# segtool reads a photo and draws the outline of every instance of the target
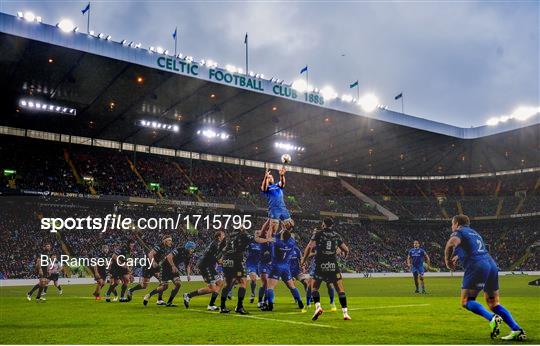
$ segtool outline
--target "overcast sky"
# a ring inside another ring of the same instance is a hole
[[[437,121],[465,127],[483,125],[488,118],[511,113],[518,106],[540,106],[539,29],[540,6],[538,1],[516,2],[281,2],[91,1],[91,29],[109,34],[117,41],[124,39],[139,41],[146,47],[151,45],[174,49],[172,35],[176,25],[179,29],[179,50],[198,59],[211,59],[221,64],[244,65],[244,33],[249,32],[250,69],[269,77],[273,76],[290,81],[298,78],[300,69],[308,64],[310,83],[317,87],[331,85],[339,94],[350,93],[349,84],[358,78],[361,92],[374,92],[390,109],[401,110],[401,103],[393,100],[395,95],[403,90],[406,113]],[[11,14],[28,9],[43,17],[44,22],[54,24],[61,18],[71,18],[80,28],[86,29],[86,19],[80,12],[88,1],[0,1],[0,11]]]

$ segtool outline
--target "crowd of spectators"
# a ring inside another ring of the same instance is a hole
[[[190,239],[198,244],[193,263],[211,239],[213,231],[201,225],[196,228],[191,228],[182,223],[178,229],[164,230],[108,230],[104,232],[88,229],[63,231],[55,233],[40,229],[40,217],[103,217],[108,214],[116,214],[126,218],[170,217],[176,219],[176,215],[206,215],[223,214],[223,211],[194,207],[148,205],[120,202],[87,202],[82,204],[77,201],[51,197],[45,198],[14,197],[2,201],[0,212],[0,274],[6,278],[29,278],[35,276],[35,260],[44,242],[51,242],[56,253],[80,257],[94,256],[104,243],[113,246],[123,246],[134,241],[137,257],[147,253],[152,246],[159,243],[163,234],[171,234],[177,247]],[[369,221],[355,222],[341,219],[335,227],[351,250],[349,257],[343,261],[344,270],[359,272],[407,272],[406,261],[407,251],[415,240],[419,240],[431,259],[431,271],[445,271],[443,254],[446,241],[450,234],[448,221]],[[501,270],[540,270],[540,231],[537,227],[539,221],[537,217],[484,221],[474,221],[472,226],[480,233]],[[300,247],[304,247],[315,229],[319,227],[319,220],[296,219],[295,233]],[[259,228],[265,220],[264,216],[255,216],[252,230]],[[140,274],[140,269],[135,269],[135,275]]]
[[[16,170],[16,175],[2,177],[2,188],[81,193],[96,193],[102,195],[114,195],[228,203],[243,207],[265,208],[266,202],[259,189],[265,169],[228,164],[88,146],[2,136],[0,140],[0,169]],[[477,216],[488,216],[495,217],[517,213],[531,213],[540,211],[538,192],[540,177],[537,172],[481,178],[440,180],[384,180],[343,178],[288,172],[286,189],[287,203],[292,211],[299,213],[317,214],[321,211],[359,214],[365,217],[381,216],[377,208],[363,201],[342,185],[342,179],[401,218],[414,219],[440,219],[461,212]]]

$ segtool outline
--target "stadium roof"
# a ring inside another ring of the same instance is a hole
[[[497,125],[472,128],[461,128],[379,108],[367,114],[355,103],[336,99],[322,101],[318,93],[300,93],[283,83],[236,73],[165,54],[136,47],[136,43],[112,41],[105,35],[65,32],[56,27],[0,13],[0,82],[3,92],[0,97],[3,113],[1,125],[192,151],[272,162],[277,162],[281,154],[288,150],[275,147],[278,142],[306,149],[290,150],[296,165],[344,172],[386,175],[424,175],[480,173],[540,166],[540,113],[524,121],[512,120]],[[39,103],[52,109],[38,112],[22,105],[21,101]],[[211,130],[205,134],[227,134],[229,139],[209,138],[200,134],[205,130]],[[161,124],[170,128],[152,128],[152,121]],[[65,111],[55,112],[54,107],[67,107]],[[173,131],[173,125],[178,126],[179,132]]]

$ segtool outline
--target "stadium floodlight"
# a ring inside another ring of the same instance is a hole
[[[229,64],[228,63],[225,67],[226,70],[231,73],[235,73],[237,72],[237,68],[234,66]]]
[[[341,96],[341,100],[345,102],[349,102],[349,103],[353,101],[353,96],[348,94]]]
[[[185,59],[188,63],[192,63],[194,60],[193,56],[186,56]]]
[[[231,137],[230,136],[230,135],[225,132],[218,132],[212,129],[205,129],[201,130],[198,130],[196,133],[206,138],[211,139],[220,138],[221,140],[225,140]]]
[[[373,94],[370,93],[363,96],[358,100],[358,104],[362,107],[363,110],[367,112],[371,112],[376,109],[378,104],[379,104],[378,98]]]
[[[90,30],[89,33],[90,36],[95,36],[95,31],[94,30]]]
[[[20,18],[24,18],[24,16],[23,12],[19,12],[21,11],[17,12],[17,17]]]
[[[62,106],[47,103],[47,102],[36,101],[24,99],[19,100],[19,106],[24,109],[28,109],[40,111],[50,112],[54,112],[62,114],[77,115],[77,110],[73,108]]]
[[[28,11],[24,13],[24,18],[26,21],[33,22],[36,18],[36,16],[31,12]]]
[[[326,86],[320,90],[321,95],[323,96],[325,100],[331,100],[336,98],[337,96],[337,94],[333,88],[329,86]]]
[[[290,143],[280,142],[275,142],[274,145],[276,148],[288,151],[299,151],[297,152],[305,151],[305,148],[303,147],[294,145]]]
[[[178,125],[166,124],[155,121],[141,120],[140,119],[139,124],[143,127],[151,128],[155,129],[166,130],[170,131],[177,132],[179,131],[179,127]]]
[[[158,54],[162,54],[164,53],[164,49],[163,48],[158,46],[155,50]]]
[[[255,75],[256,74],[252,71],[249,71],[249,75],[250,77],[254,77]]]
[[[107,41],[110,41],[112,37],[111,35],[107,35],[106,38]]]
[[[103,39],[105,36],[105,34],[103,33],[99,33],[97,37],[100,39]]]
[[[140,42],[136,44],[135,47],[136,48],[140,48],[142,45]]]
[[[237,68],[237,73],[242,74],[244,73],[244,70],[241,68]]]
[[[57,27],[61,29],[62,31],[67,33],[70,32],[74,31],[75,27],[74,23],[71,20],[67,19],[62,19],[57,25]]]
[[[295,90],[299,92],[305,92],[307,89],[307,84],[305,80],[303,79],[298,79],[293,82],[292,87]]]

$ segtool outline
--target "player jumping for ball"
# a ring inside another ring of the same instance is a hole
[[[458,261],[461,261],[465,270],[462,284],[461,297],[461,304],[466,309],[485,318],[489,323],[492,339],[497,337],[500,332],[501,318],[511,329],[510,334],[502,338],[502,340],[526,340],[526,334],[513,318],[510,312],[500,305],[499,300],[498,266],[488,252],[481,236],[470,227],[470,218],[465,215],[457,215],[452,218],[452,233],[445,247],[445,263],[449,270],[455,270]],[[492,312],[489,311],[476,301],[477,294],[483,290],[486,302]]]
[[[267,198],[268,202],[268,214],[270,221],[271,219],[270,231],[262,235],[264,237],[265,235],[267,240],[271,240],[273,236],[278,230],[280,222],[282,222],[286,229],[290,229],[295,225],[286,206],[284,200],[283,188],[285,187],[286,183],[285,175],[286,171],[285,167],[281,167],[279,170],[279,182],[275,183],[274,177],[269,170],[266,171],[261,186],[261,190]]]

